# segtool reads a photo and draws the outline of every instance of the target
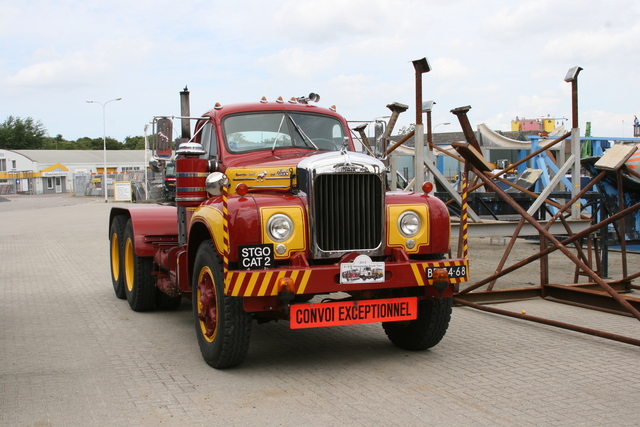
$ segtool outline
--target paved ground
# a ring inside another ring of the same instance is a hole
[[[639,351],[638,347],[460,307],[454,308],[452,324],[445,339],[431,351],[413,353],[397,349],[389,343],[379,325],[371,325],[292,331],[285,322],[255,326],[247,361],[240,368],[223,371],[212,370],[201,360],[187,302],[176,312],[135,313],[114,296],[109,277],[107,222],[110,205],[98,199],[57,196],[12,196],[0,208],[0,426],[179,425],[236,426],[350,426],[429,425],[433,426],[638,425],[640,389]],[[503,304],[504,308],[640,338],[640,324],[634,319],[538,300]]]

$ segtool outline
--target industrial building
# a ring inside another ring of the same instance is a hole
[[[72,192],[76,195],[98,195],[101,191],[91,191],[91,187],[100,190],[105,167],[104,150],[10,150],[0,149],[0,194],[42,194]],[[109,181],[109,175],[117,175],[145,170],[148,157],[144,150],[107,150],[106,155],[106,167]],[[81,181],[88,183],[82,189],[73,189],[73,183],[76,176],[86,178]]]

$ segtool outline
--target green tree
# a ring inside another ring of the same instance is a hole
[[[124,147],[122,143],[115,139],[110,137],[106,137],[106,146],[107,150],[119,150],[124,149]],[[98,149],[103,149],[104,144],[102,139],[100,139],[100,148]]]
[[[13,116],[9,116],[0,126],[0,148],[13,150],[22,149],[41,149],[45,143],[45,137],[47,134],[47,130],[40,121],[35,121],[30,117],[23,119]]]
[[[129,136],[125,138],[124,143],[124,149],[131,150],[144,150],[145,148],[145,141],[143,136]]]
[[[46,137],[42,146],[42,149],[53,150],[59,150],[66,149],[64,145],[69,143],[65,140],[61,134],[57,134],[56,137]]]
[[[76,142],[76,146],[72,149],[89,150],[104,150],[104,143],[103,138],[97,138],[81,137]],[[119,150],[124,148],[123,144],[115,139],[110,137],[106,137],[106,150]]]
[[[75,149],[82,150],[90,150],[94,149],[93,145],[93,141],[95,141],[88,137],[83,137],[76,140],[75,145],[76,145]],[[99,139],[99,143],[102,144],[102,139]],[[99,147],[102,148],[102,146]]]

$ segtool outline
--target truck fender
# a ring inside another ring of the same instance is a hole
[[[178,234],[177,223],[177,209],[175,206],[153,205],[148,206],[137,206],[112,208],[110,215],[109,228],[116,215],[123,215],[130,219],[132,223],[134,238],[135,255],[142,257],[152,257],[155,253],[153,246],[153,241],[165,241],[171,238],[175,238]]]

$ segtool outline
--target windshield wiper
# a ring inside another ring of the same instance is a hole
[[[284,113],[282,117],[277,132],[277,134],[274,141],[271,151],[273,157],[275,150],[275,148],[279,138],[282,125],[284,121]]]
[[[300,134],[304,141],[306,139],[314,148],[317,151],[319,151],[318,147],[315,144],[304,132],[301,128],[294,120],[290,115],[289,118],[293,124],[298,133]]]

